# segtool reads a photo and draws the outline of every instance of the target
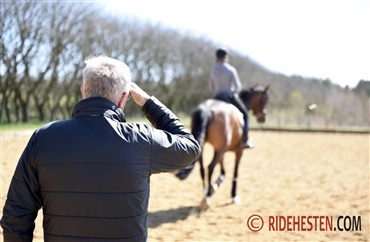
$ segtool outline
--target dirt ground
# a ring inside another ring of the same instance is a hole
[[[225,159],[226,175],[224,182],[211,199],[208,211],[198,213],[203,194],[198,165],[186,181],[180,181],[172,174],[152,175],[148,226],[150,242],[166,241],[369,241],[369,155],[369,134],[302,133],[294,132],[273,132],[251,131],[255,143],[257,148],[244,151],[240,166],[237,191],[242,201],[241,205],[231,204],[231,190],[234,154],[228,152]],[[1,137],[1,208],[5,202],[7,190],[18,159],[30,136],[31,132],[4,132]],[[285,224],[285,231],[276,231],[279,225],[270,222],[277,216],[287,222],[289,216],[305,220],[299,225]],[[42,215],[40,211],[36,222],[35,241],[42,241]],[[324,218],[331,218],[333,231],[319,231],[328,229],[328,223],[313,219],[317,216],[329,216]],[[205,162],[207,166],[213,152],[211,146],[205,146]],[[259,220],[253,220],[251,215],[259,215],[265,223],[259,232],[253,232],[249,228],[260,228],[263,223]],[[360,231],[338,231],[342,228],[355,228]],[[311,231],[296,231],[305,228]],[[215,168],[215,174],[219,174],[219,169]],[[287,231],[289,227],[292,231]]]

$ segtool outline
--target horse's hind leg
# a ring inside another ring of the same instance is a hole
[[[205,182],[205,171],[203,163],[203,158],[202,156],[204,155],[201,155],[199,159],[200,169],[200,174],[202,179],[203,187],[204,191],[206,189]]]
[[[213,196],[212,195],[215,191],[214,187],[212,185],[212,175],[215,167],[219,162],[223,160],[223,154],[219,153],[220,152],[215,151],[215,154],[213,159],[211,163],[208,167],[208,185],[209,185],[207,193],[207,197]]]
[[[208,167],[208,186],[204,199],[202,200],[201,207],[202,210],[205,210],[209,208],[209,200],[211,196],[214,192],[214,188],[213,190],[211,183],[212,179],[212,176],[214,168],[219,161],[223,159],[223,154],[220,153],[215,151],[214,157],[211,163]]]
[[[213,183],[211,189],[213,189],[212,194],[216,191],[223,181],[225,177],[225,171],[224,167],[223,158],[220,162],[221,170],[221,172],[215,183]]]
[[[240,150],[236,152],[235,165],[234,169],[234,173],[232,187],[232,193],[231,191],[232,201],[233,203],[240,204],[241,202],[241,198],[236,195],[237,191],[237,186],[238,170],[240,162],[243,152],[243,150]]]

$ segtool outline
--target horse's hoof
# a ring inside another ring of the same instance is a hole
[[[209,204],[207,197],[206,199],[205,197],[202,201],[200,206],[201,210],[201,211],[205,211],[210,207]]]
[[[237,204],[241,204],[242,202],[241,198],[238,196],[236,196],[232,198],[232,203]]]

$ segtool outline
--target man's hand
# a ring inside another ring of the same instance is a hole
[[[136,103],[140,106],[143,106],[150,98],[151,97],[136,84],[132,82],[131,83],[131,87],[130,92],[131,96],[135,102]]]

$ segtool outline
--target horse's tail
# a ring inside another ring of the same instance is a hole
[[[210,121],[211,113],[209,109],[203,107],[199,107],[192,113],[191,126],[191,133],[192,133],[194,137],[198,142],[201,147],[203,146],[209,121]]]
[[[205,138],[208,125],[209,122],[211,117],[211,113],[209,109],[205,108],[206,107],[199,106],[198,108],[193,111],[191,119],[191,132],[196,140],[197,140],[201,148],[202,148],[205,141]],[[176,175],[180,180],[183,180],[187,178],[190,174],[194,167],[197,160],[192,163],[192,164],[185,168],[178,171]]]

